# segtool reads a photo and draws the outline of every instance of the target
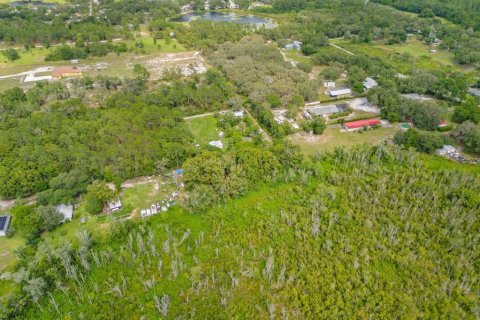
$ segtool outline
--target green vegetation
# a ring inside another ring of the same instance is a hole
[[[210,141],[218,139],[219,130],[217,128],[218,121],[213,115],[209,116],[194,118],[186,120],[186,124],[194,136],[196,142],[202,145],[206,144]]]
[[[422,318],[455,317],[474,319],[478,302],[474,253],[478,248],[473,227],[479,224],[477,214],[479,198],[469,190],[479,183],[478,178],[455,171],[430,171],[412,153],[383,147],[357,149],[350,151],[340,149],[314,161],[313,166],[319,168],[318,175],[311,173],[300,184],[296,181],[263,187],[241,198],[192,216],[179,209],[141,223],[124,223],[113,228],[107,239],[93,238],[83,231],[72,244],[40,250],[23,258],[38,262],[31,265],[37,276],[24,277],[20,282],[28,299],[36,301],[40,308],[33,304],[20,314],[21,319],[50,319],[71,313],[82,314],[86,317],[156,317],[175,318],[193,312],[197,318],[225,318],[241,315],[247,318],[294,316],[303,318],[355,316],[362,317],[374,314],[380,317],[402,316],[406,313]],[[62,289],[56,289],[48,283],[54,280],[63,282]],[[451,241],[465,245],[451,247]],[[362,303],[356,302],[358,297],[364,297]],[[44,293],[52,290],[51,296]]]
[[[341,132],[340,127],[327,127],[322,135],[317,136],[313,139],[299,135],[290,136],[289,139],[294,143],[300,146],[303,153],[307,155],[314,155],[319,152],[331,151],[338,147],[346,147],[350,148],[356,146],[365,144],[372,145],[378,145],[393,138],[398,130],[396,127],[388,128],[380,128],[373,130],[358,132]]]
[[[69,65],[65,60],[79,59],[84,76],[34,84],[28,82],[0,94],[0,197],[26,199],[0,203],[13,218],[7,237],[0,239],[0,319],[294,319],[355,318],[476,319],[480,317],[478,251],[480,166],[463,165],[480,153],[479,99],[468,96],[467,88],[479,87],[480,39],[476,13],[480,7],[471,2],[433,0],[414,6],[414,0],[270,0],[252,10],[277,22],[279,27],[270,29],[235,23],[199,20],[186,24],[171,21],[185,4],[198,11],[205,10],[205,0],[120,1],[76,1],[50,8],[0,6],[1,75],[13,75],[0,83],[3,90],[46,60],[50,66]],[[326,96],[325,80],[337,82],[334,86],[352,88],[354,98],[334,100],[347,112],[309,119],[305,109]],[[343,132],[340,123],[379,116],[392,122],[354,132]],[[448,143],[463,154],[447,155],[456,162],[431,154]],[[74,220],[65,222],[56,204],[75,204]],[[153,216],[143,217],[154,202],[162,209]],[[209,0],[211,8],[226,8],[225,0]],[[111,210],[108,203],[120,198],[122,209]],[[252,0],[237,0],[242,10],[252,5]],[[222,140],[223,149],[208,145],[211,140]],[[410,123],[408,131],[400,131],[397,122]],[[282,49],[293,42],[298,50]]]

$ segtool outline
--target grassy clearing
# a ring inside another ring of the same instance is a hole
[[[206,144],[210,141],[218,139],[218,133],[220,132],[217,126],[217,119],[213,116],[209,116],[198,118],[190,119],[186,121],[188,127],[194,136],[197,143],[202,145]]]
[[[300,146],[303,152],[307,155],[314,155],[317,151],[328,150],[333,150],[335,147],[340,146],[352,147],[356,145],[367,144],[377,145],[394,137],[395,133],[399,130],[396,125],[391,128],[381,128],[364,132],[340,132],[340,127],[336,126],[327,128],[322,135],[313,137],[306,137],[298,135],[293,135],[289,137],[292,142]]]
[[[388,60],[395,68],[401,72],[407,73],[411,70],[420,68],[429,70],[458,71],[464,71],[463,67],[455,63],[453,54],[449,52],[440,50],[438,47],[431,47],[418,40],[413,39],[403,44],[391,45],[385,45],[380,43],[370,44],[355,44],[351,43],[347,40],[341,39],[331,39],[332,42],[348,50],[358,54],[364,54],[368,56],[379,58],[383,60]],[[398,55],[406,53],[410,54],[414,58],[414,62],[405,62],[398,59],[391,59]],[[437,51],[431,53],[431,48]]]
[[[25,241],[23,237],[19,234],[15,234],[12,238],[2,237],[0,239],[0,273],[3,271],[8,269],[13,266],[16,259],[15,250],[16,249],[23,245]]]

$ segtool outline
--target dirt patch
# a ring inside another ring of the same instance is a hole
[[[145,60],[146,57],[138,56],[133,60],[143,60],[143,63],[150,73],[151,75],[151,80],[159,80],[167,70],[177,70],[184,76],[189,76],[198,73],[198,74],[205,73],[207,69],[205,61],[199,52],[186,52],[182,53],[169,53]],[[136,61],[128,64],[127,67],[132,68]]]

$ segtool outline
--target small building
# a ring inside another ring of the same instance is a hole
[[[359,130],[363,128],[367,128],[377,126],[381,124],[381,123],[380,119],[376,118],[375,119],[357,120],[359,121],[348,122],[343,124],[343,128],[348,131],[352,131]]]
[[[55,207],[63,216],[63,218],[62,222],[71,221],[72,221],[73,218],[74,206],[72,205],[61,204]]]
[[[238,110],[240,111],[234,111],[233,113],[234,117],[239,118],[243,118],[244,114],[242,110]]]
[[[6,236],[9,226],[11,218],[11,216],[9,215],[2,215],[4,216],[0,216],[0,236]]]
[[[82,69],[80,69],[76,67],[57,67],[52,70],[52,78],[55,79],[60,79],[68,77],[75,77],[82,76],[83,72]]]
[[[211,141],[210,140],[209,145],[220,149],[223,149],[223,143],[220,141]]]
[[[352,92],[350,88],[336,88],[329,91],[328,92],[329,96],[332,98],[336,98],[347,97],[352,95]]]
[[[457,151],[453,146],[449,145],[445,145],[440,149],[436,150],[436,153],[443,156],[450,154],[453,154],[457,152]]]
[[[438,124],[438,128],[444,128],[449,126],[448,122],[447,122],[443,120]]]
[[[472,87],[473,88],[469,88],[468,91],[469,94],[476,97],[480,97],[480,88],[476,88]]]
[[[293,42],[286,45],[285,44],[285,49],[290,50],[301,50],[302,44],[302,42],[298,41],[293,41]]]
[[[368,77],[364,80],[363,85],[366,90],[373,89],[379,86],[376,80],[370,77]]]
[[[122,204],[120,199],[119,199],[112,201],[108,203],[109,210],[112,212],[114,212],[118,211],[122,209]]]
[[[326,88],[334,88],[336,87],[336,83],[333,81],[324,81],[323,86]]]

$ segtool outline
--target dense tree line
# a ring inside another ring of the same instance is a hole
[[[75,42],[79,33],[88,42],[97,42],[103,40],[111,40],[115,38],[131,38],[131,31],[128,25],[132,25],[135,27],[152,19],[165,19],[178,13],[180,9],[176,1],[165,1],[159,2],[145,1],[123,0],[121,1],[104,1],[99,5],[94,6],[94,16],[89,16],[89,2],[78,2],[75,7],[71,4],[61,5],[57,8],[52,8],[47,12],[47,8],[38,8],[38,10],[32,10],[27,7],[18,7],[14,11],[8,6],[0,6],[0,17],[2,21],[0,28],[0,42],[31,45],[36,44],[50,45],[67,41]]]
[[[382,117],[394,122],[407,121],[411,121],[419,128],[429,130],[436,130],[441,121],[444,120],[446,110],[438,105],[434,102],[423,102],[411,100],[402,97],[397,93],[391,90],[383,89],[369,92],[368,97],[371,102],[380,107]]]
[[[104,107],[93,109],[87,107],[75,99],[68,100],[69,93],[62,85],[56,84],[42,85],[26,93],[19,89],[10,90],[0,96],[2,150],[0,156],[0,176],[3,183],[0,189],[2,197],[22,197],[35,192],[48,192],[44,197],[54,202],[69,200],[83,190],[92,178],[103,178],[111,181],[114,177],[125,178],[155,173],[156,164],[165,160],[168,166],[175,167],[181,164],[191,152],[191,135],[184,126],[179,112],[171,109],[168,105],[155,103],[128,93],[118,94],[105,103]]]

